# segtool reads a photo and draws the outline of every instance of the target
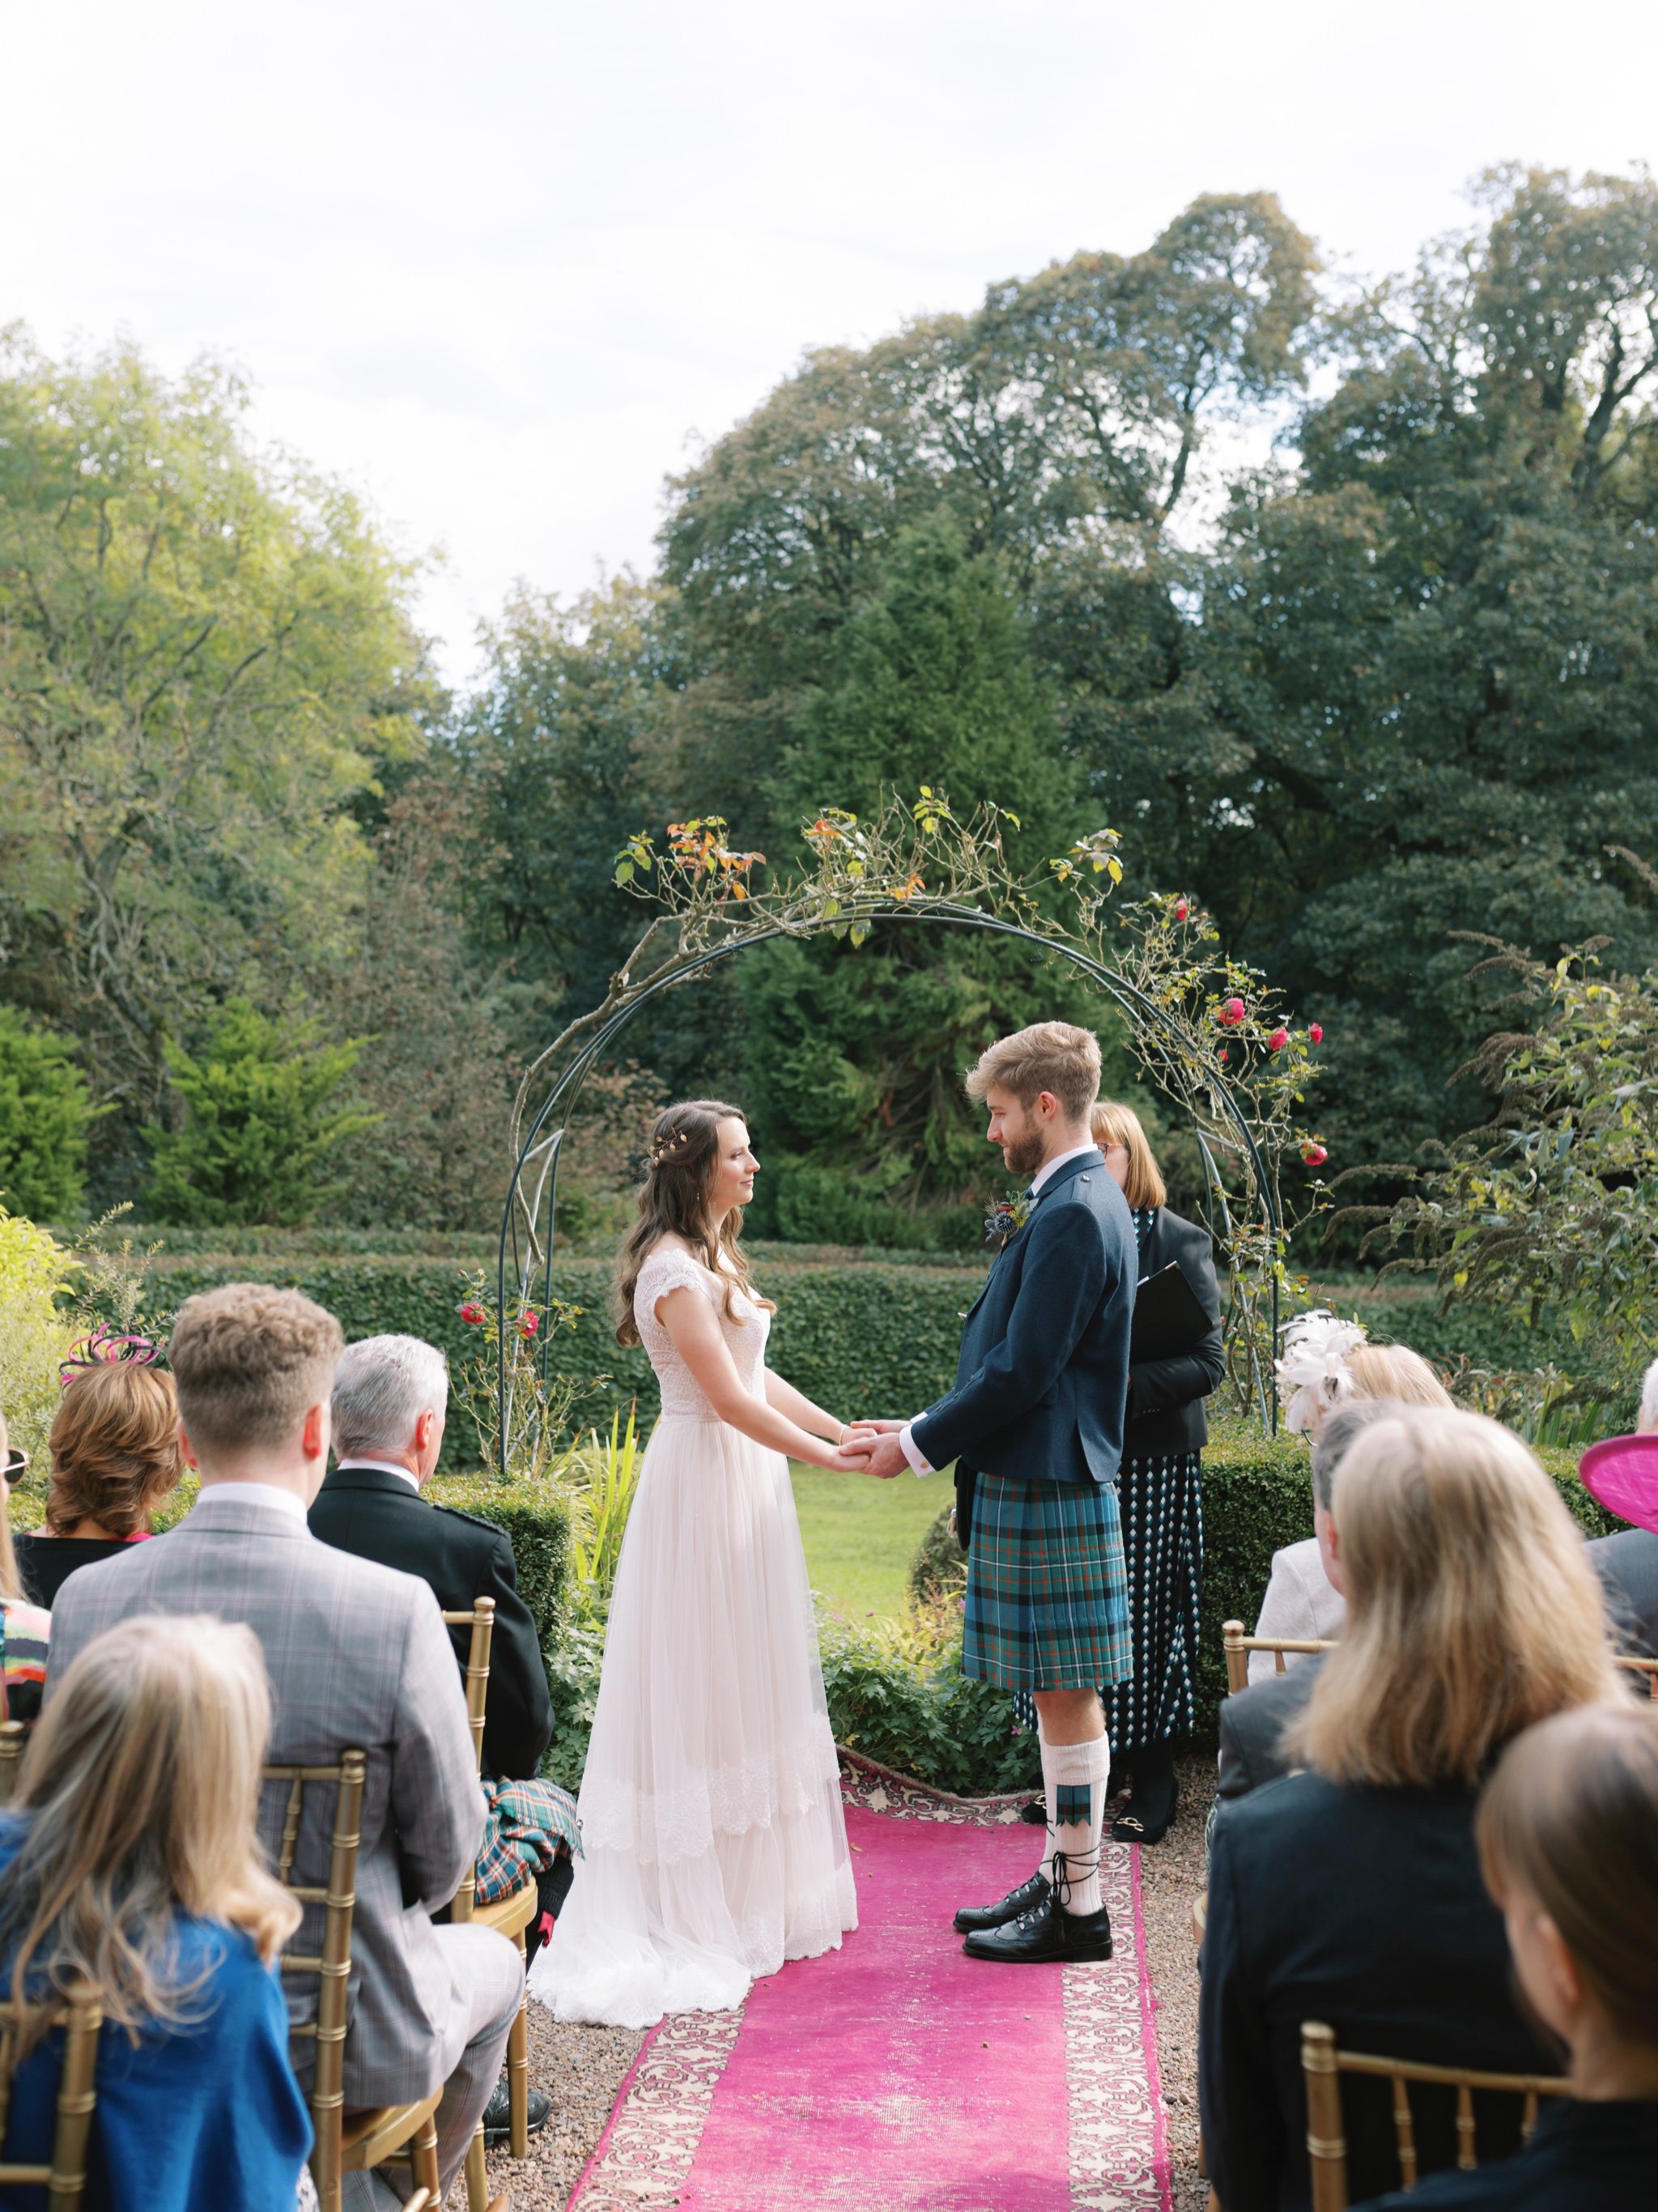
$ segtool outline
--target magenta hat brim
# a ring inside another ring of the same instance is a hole
[[[1638,1434],[1604,1439],[1590,1446],[1580,1460],[1578,1473],[1586,1488],[1612,1514],[1641,1528],[1658,1534],[1658,1434]]]

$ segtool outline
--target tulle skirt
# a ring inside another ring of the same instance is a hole
[[[718,1420],[667,1414],[652,1434],[624,1540],[606,1637],[597,1711],[579,1799],[584,1852],[566,1907],[531,1966],[530,1992],[562,2020],[645,2027],[671,2012],[728,2009],[743,2001],[751,1978],[835,1948],[856,1923],[855,1896],[803,1549],[786,1460]]]

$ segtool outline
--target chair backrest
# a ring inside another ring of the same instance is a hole
[[[1658,1657],[1639,1656],[1632,1655],[1619,1655],[1615,1659],[1616,1665],[1644,1678],[1647,1692],[1654,1700],[1658,1700]]]
[[[9,1720],[0,1723],[0,1807],[9,1803],[15,1792],[18,1769],[25,1746],[25,1728],[21,1722]]]
[[[1474,2093],[1492,2091],[1522,2100],[1521,2140],[1530,2138],[1541,2096],[1570,2094],[1569,2082],[1559,2077],[1511,2075],[1345,2052],[1338,2049],[1333,2030],[1323,2023],[1305,2022],[1303,2028],[1302,2061],[1306,2094],[1313,2212],[1348,2212],[1347,2143],[1339,2087],[1343,2073],[1387,2080],[1392,2084],[1394,2130],[1402,2189],[1413,2192],[1418,2181],[1418,2160],[1409,2091],[1411,2083],[1451,2087],[1455,2091],[1456,2167],[1471,2171],[1476,2166]]]
[[[1228,1620],[1222,1625],[1230,1694],[1237,1694],[1248,1686],[1248,1662],[1251,1653],[1269,1652],[1274,1656],[1276,1673],[1286,1673],[1286,1654],[1318,1654],[1333,1648],[1333,1642],[1322,1640],[1265,1638],[1247,1634],[1241,1620]]]
[[[52,2156],[49,2166],[0,2161],[0,2184],[42,2188],[46,2191],[49,2212],[78,2212],[83,2203],[88,2147],[95,2102],[95,2067],[98,2038],[102,2019],[98,1990],[83,1981],[73,1985],[64,2001],[52,2008],[52,2027],[62,2027],[65,2041],[57,2101]],[[9,2114],[20,2021],[15,2007],[0,2003],[0,2142],[3,2142]]]
[[[277,1877],[302,1905],[322,1907],[324,1917],[321,1951],[309,1954],[285,1947],[279,1964],[284,1978],[315,1978],[319,1985],[315,2022],[291,2025],[290,2037],[315,2041],[311,2103],[315,2142],[311,2168],[323,2203],[337,2199],[342,2158],[343,2049],[346,2034],[355,1877],[361,1807],[367,1763],[365,1752],[350,1748],[333,1765],[266,1765],[264,1778],[288,1785],[288,1796],[276,1871]],[[335,1793],[326,1887],[306,1886],[294,1877],[307,1788],[330,1785]]]
[[[448,1627],[471,1626],[471,1637],[465,1680],[468,1716],[474,1742],[476,1763],[481,1772],[495,1601],[489,1597],[478,1597],[471,1608],[444,1612],[442,1617]],[[471,1922],[475,1913],[476,1866],[465,1875],[450,1906],[452,1923]]]

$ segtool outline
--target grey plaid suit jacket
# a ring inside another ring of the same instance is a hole
[[[352,1948],[350,2027],[345,2047],[344,2091],[349,2107],[416,2100],[441,2085],[459,2059],[470,2019],[431,1912],[449,1901],[479,1847],[486,1814],[453,1650],[427,1583],[328,1547],[312,1537],[301,1515],[248,1497],[216,1498],[210,1486],[174,1530],[78,1571],[65,1583],[54,1607],[46,1700],[80,1651],[102,1630],[136,1615],[207,1613],[250,1625],[262,1643],[273,1695],[272,1762],[331,1763],[347,1747],[367,1753]],[[333,1792],[312,1784],[295,1865],[299,1880],[325,1886]],[[265,1785],[259,1831],[274,1859],[286,1800],[286,1785]],[[293,1984],[289,2013],[297,2020],[314,2013],[314,1982]],[[311,1908],[295,1945],[314,1954],[320,1947],[321,1909]],[[294,2045],[306,2071],[308,2039]]]

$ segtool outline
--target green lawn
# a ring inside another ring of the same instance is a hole
[[[924,1532],[938,1513],[953,1502],[953,1486],[938,1474],[920,1480],[907,1473],[886,1482],[853,1472],[841,1474],[792,1462],[793,1488],[811,1583],[833,1611],[857,1620],[872,1612],[893,1616],[904,1609],[909,1564]]]

